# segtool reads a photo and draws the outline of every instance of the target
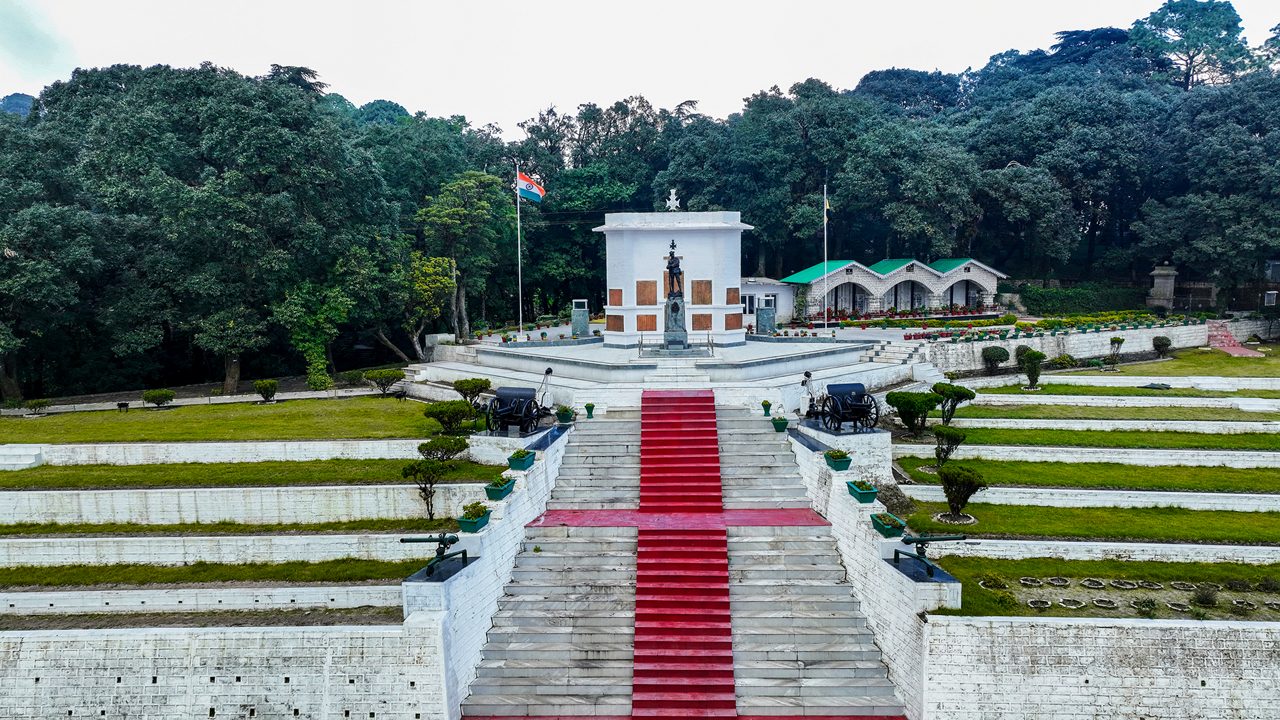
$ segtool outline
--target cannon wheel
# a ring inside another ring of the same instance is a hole
[[[865,412],[859,414],[853,421],[858,431],[867,430],[871,430],[877,426],[879,418],[879,409],[878,404],[872,396],[866,395],[861,403],[859,403],[861,408],[865,408]]]
[[[499,430],[499,423],[495,406],[497,401],[491,401],[485,408],[484,412],[486,429],[491,432]]]
[[[531,433],[536,430],[541,416],[541,409],[536,401],[532,401],[523,407],[521,414],[520,427],[521,432],[525,434]]]
[[[823,399],[822,406],[822,425],[830,432],[837,433],[840,431],[842,423],[840,412],[839,403],[835,398],[829,396]]]

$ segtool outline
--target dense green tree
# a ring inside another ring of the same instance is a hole
[[[1251,56],[1243,37],[1240,17],[1229,0],[1166,0],[1165,4],[1145,18],[1136,22],[1131,31],[1131,41],[1142,50],[1168,57],[1173,63],[1176,83],[1186,91],[1199,84],[1220,84],[1226,82],[1248,66]]]

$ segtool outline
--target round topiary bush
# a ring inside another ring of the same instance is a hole
[[[153,389],[151,390],[145,390],[142,394],[142,399],[145,404],[150,404],[158,407],[162,407],[175,400],[176,394],[173,390],[167,389]]]
[[[1001,346],[993,345],[983,349],[981,354],[982,360],[989,373],[994,373],[997,368],[1002,364],[1008,361],[1010,357],[1008,350]]]
[[[1171,338],[1164,336],[1157,336],[1152,339],[1153,348],[1159,357],[1164,358],[1171,347],[1172,343]]]
[[[52,405],[51,401],[47,399],[32,399],[25,402],[22,406],[32,415],[41,415]]]
[[[438,421],[446,433],[456,433],[463,422],[474,417],[475,412],[472,406],[464,400],[437,401],[427,405],[423,412],[424,416]]]
[[[381,369],[366,371],[363,375],[363,379],[367,382],[373,384],[380,392],[383,396],[387,395],[392,387],[397,383],[405,379],[405,373],[399,369],[392,368],[390,369]]]
[[[254,389],[262,398],[264,402],[271,402],[277,393],[278,387],[278,381],[273,379],[254,380],[253,385]]]
[[[1023,370],[1028,377],[1028,388],[1037,388],[1042,366],[1046,358],[1044,353],[1035,350],[1031,350],[1024,354],[1021,364]]]

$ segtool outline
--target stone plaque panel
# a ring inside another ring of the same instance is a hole
[[[691,318],[692,322],[692,330],[697,331],[710,331],[712,328],[712,314],[708,313],[694,313]],[[695,288],[697,282],[703,281],[695,281]],[[709,284],[710,281],[704,281]]]
[[[624,329],[624,318],[620,315],[606,315],[606,330],[613,332],[622,332]]]
[[[623,291],[620,289],[608,289],[608,304],[611,306],[621,306],[623,303]]]
[[[656,314],[641,314],[636,316],[637,327],[637,331],[656,331],[657,319]]]
[[[657,283],[653,280],[638,280],[636,283],[636,304],[640,306],[658,305],[657,290]]]
[[[742,315],[738,313],[731,313],[725,316],[725,330],[739,330],[743,328]]]
[[[726,304],[733,305],[741,303],[740,296],[740,289],[735,287],[733,288],[727,288],[726,293]]]
[[[712,294],[712,280],[692,280],[692,300],[691,304],[700,305],[709,305],[713,303]]]

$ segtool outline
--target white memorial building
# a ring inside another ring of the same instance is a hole
[[[753,228],[741,222],[739,212],[671,212],[663,213],[613,213],[605,215],[605,224],[593,229],[606,235],[607,280],[606,325],[603,333],[605,346],[628,347],[661,343],[664,326],[668,254],[673,240],[683,276],[683,293],[685,300],[685,325],[690,345],[738,345],[745,342],[741,293],[741,232]]]

